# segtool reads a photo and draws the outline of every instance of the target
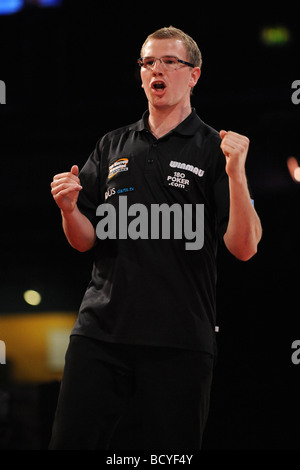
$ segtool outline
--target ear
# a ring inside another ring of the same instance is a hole
[[[142,69],[140,69],[139,74],[141,82],[141,87],[144,88],[142,77]]]
[[[201,69],[198,67],[194,67],[191,74],[189,85],[191,88],[195,87],[200,77],[201,73]]]

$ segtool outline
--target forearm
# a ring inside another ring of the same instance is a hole
[[[94,246],[96,238],[95,230],[92,224],[87,217],[86,217],[81,213],[76,205],[73,210],[69,212],[65,212],[61,210],[62,218],[62,223],[64,232],[67,239],[72,247],[81,252],[84,252],[89,250]]]
[[[243,261],[247,261],[257,253],[257,247],[262,235],[262,230],[260,221],[251,201],[245,174],[239,179],[235,179],[229,178],[230,204],[229,220],[227,230],[224,236],[224,241],[227,248],[234,256]]]

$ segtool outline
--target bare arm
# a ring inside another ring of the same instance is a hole
[[[71,172],[62,173],[55,176],[51,184],[51,192],[56,203],[61,210],[63,230],[71,246],[81,252],[87,251],[94,246],[96,238],[95,230],[89,219],[82,214],[77,207],[77,203],[79,192],[82,188],[78,176],[78,168],[75,164],[71,170]]]
[[[221,131],[220,135],[222,139],[221,148],[226,158],[226,169],[229,179],[230,205],[229,220],[227,230],[224,236],[225,245],[232,254],[242,261],[247,261],[256,254],[258,245],[262,235],[262,229],[260,220],[252,204],[248,188],[245,170],[245,164],[249,146],[249,139],[236,133]]]

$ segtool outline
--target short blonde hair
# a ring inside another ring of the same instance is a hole
[[[192,63],[196,67],[200,67],[201,69],[202,63],[202,55],[197,44],[189,35],[185,33],[181,30],[172,26],[164,27],[155,31],[147,37],[141,49],[141,56],[142,58],[144,48],[148,41],[152,39],[168,39],[172,38],[177,39],[182,41],[186,48],[187,53],[188,57],[188,61]]]

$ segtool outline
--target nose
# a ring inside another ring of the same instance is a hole
[[[161,59],[157,58],[156,57],[154,64],[152,68],[152,71],[154,75],[158,75],[156,74],[162,75],[163,71],[163,65]]]

